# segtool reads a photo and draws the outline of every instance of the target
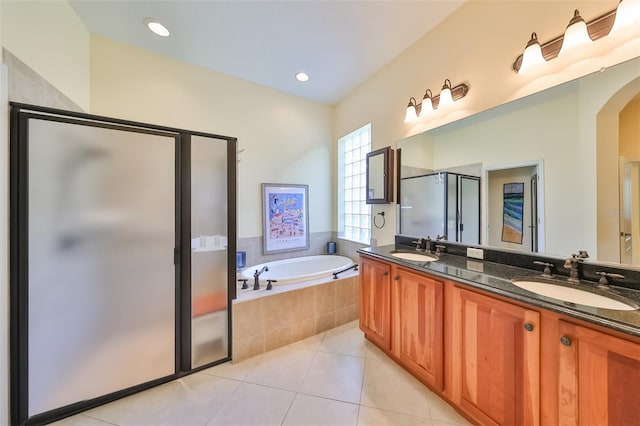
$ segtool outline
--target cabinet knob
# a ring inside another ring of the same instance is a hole
[[[384,271],[383,274],[383,276],[386,276],[390,274],[386,271]]]
[[[396,275],[395,277],[394,275],[394,280],[397,281],[401,278],[400,277]]]
[[[560,342],[565,346],[571,346],[572,344],[572,342],[570,338],[565,336],[563,336],[560,338]]]
[[[524,325],[524,329],[529,332],[533,331],[534,329],[534,328],[533,324],[529,323],[525,323]]]

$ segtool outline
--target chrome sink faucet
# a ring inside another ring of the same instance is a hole
[[[411,243],[416,245],[416,251],[424,251],[423,247],[422,249],[423,241],[425,241],[421,238],[416,239],[418,240],[411,241],[413,242]]]
[[[564,264],[564,268],[569,269],[569,275],[568,282],[576,284],[580,283],[579,270],[579,266],[585,259],[589,257],[587,251],[581,250],[576,254],[572,254],[572,257],[566,259]]]
[[[255,269],[254,276],[254,286],[253,290],[258,290],[260,289],[259,276],[264,272],[269,271],[268,267],[266,264],[260,271],[256,270]]]

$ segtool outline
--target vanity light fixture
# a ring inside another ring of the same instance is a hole
[[[589,35],[586,23],[580,14],[578,8],[574,12],[574,16],[570,21],[566,29],[563,39],[562,46],[557,56],[562,56],[567,54],[567,52],[571,51],[580,46],[592,43],[592,40]]]
[[[164,37],[168,37],[170,34],[169,30],[161,23],[155,19],[147,17],[143,21],[146,27],[151,31],[157,35]]]
[[[468,93],[469,87],[467,84],[463,83],[452,87],[450,79],[446,79],[441,91],[439,95],[433,96],[431,90],[427,89],[423,98],[422,103],[418,104],[415,98],[411,97],[405,113],[405,122],[410,122],[415,120],[419,117],[425,116],[429,111],[433,111],[441,107],[452,104],[456,101],[464,97]]]
[[[640,25],[640,0],[621,0],[616,8],[588,22],[584,22],[580,15],[578,10],[574,10],[574,16],[571,20],[564,34],[540,45],[542,56],[545,61],[549,61],[559,56],[560,52],[564,55],[566,51],[583,46],[610,34],[620,33],[622,28],[635,28]],[[523,73],[533,68],[535,64],[541,64],[539,58],[530,63],[525,54],[529,48],[535,49],[534,45],[537,41],[537,34],[533,33],[532,38],[527,44],[523,54],[517,57],[512,66],[514,72]]]

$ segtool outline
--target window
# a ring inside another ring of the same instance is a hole
[[[366,204],[366,154],[371,151],[371,124],[367,124],[361,128],[343,137],[338,140],[338,229],[340,237],[366,244],[370,244],[371,234],[371,214],[370,205]]]

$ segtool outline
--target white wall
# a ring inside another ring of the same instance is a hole
[[[261,183],[292,183],[309,185],[310,219],[310,232],[333,231],[332,164],[333,142],[331,138],[332,118],[332,107],[264,87],[216,72],[177,61],[161,55],[115,42],[98,36],[91,36],[91,113],[236,137],[242,151],[238,165],[238,237],[262,236],[261,211]]]
[[[2,46],[10,51],[46,80],[86,111],[88,111],[90,102],[89,89],[89,34],[86,28],[69,4],[65,1],[45,1],[31,0],[27,1],[3,0],[0,4],[2,10],[1,19]]]
[[[576,7],[588,21],[616,7],[617,0],[597,1],[571,1],[553,2],[533,1],[501,2],[471,1],[466,3],[442,23],[336,105],[334,137],[339,137],[367,122],[372,122],[372,149],[395,144],[398,140],[437,127],[586,74],[637,55],[640,39],[625,43],[606,37],[593,44],[593,57],[578,58],[574,65],[560,57],[547,64],[548,68],[526,76],[517,74],[511,70],[512,63],[522,51],[532,32],[536,31],[540,40],[544,42],[562,34]],[[443,110],[412,123],[404,123],[404,111],[410,96],[421,98],[427,88],[437,93],[447,77],[454,85],[465,81],[470,87],[469,94],[451,108]],[[373,236],[381,244],[393,243],[394,226],[387,226],[382,230],[373,229]],[[387,223],[395,223],[396,210],[394,205],[372,207],[373,213],[383,210],[389,219]],[[594,190],[596,181],[587,180]]]

